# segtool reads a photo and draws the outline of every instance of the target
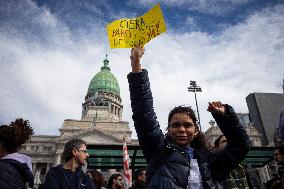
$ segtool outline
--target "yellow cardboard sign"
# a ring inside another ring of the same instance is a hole
[[[131,48],[138,44],[143,46],[152,39],[162,33],[166,31],[166,27],[159,3],[153,7],[153,8],[143,15],[139,17],[130,19],[123,19],[117,20],[107,25],[108,36],[111,48]]]

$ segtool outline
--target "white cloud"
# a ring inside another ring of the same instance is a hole
[[[238,112],[247,112],[245,97],[252,92],[282,92],[280,88],[284,73],[283,63],[284,55],[283,37],[284,33],[284,23],[283,6],[276,6],[250,16],[245,22],[226,29],[223,33],[216,36],[198,32],[178,34],[173,32],[163,34],[146,45],[146,52],[142,60],[143,66],[149,70],[151,84],[153,92],[155,109],[161,124],[165,129],[168,111],[176,105],[185,104],[191,105],[195,108],[194,94],[186,92],[190,80],[196,80],[204,92],[197,94],[203,129],[208,126],[207,122],[212,119],[206,111],[207,101],[220,100],[225,103],[232,104]],[[99,38],[104,31],[104,27],[98,25],[96,32],[99,36],[81,34],[82,38],[73,40],[71,31],[45,8],[37,9],[31,8],[24,10],[25,14],[33,15],[32,23],[43,23],[39,29],[44,38],[50,39],[48,45],[40,40],[30,41],[27,35],[13,35],[20,32],[20,28],[7,26],[0,28],[5,33],[0,38],[0,57],[1,61],[0,78],[0,95],[1,99],[0,104],[1,111],[0,118],[6,123],[18,116],[25,116],[26,119],[30,119],[32,124],[36,129],[37,134],[54,134],[61,126],[64,119],[80,119],[81,113],[81,104],[84,100],[89,83],[94,75],[99,71],[106,53],[108,53],[112,72],[119,81],[124,108],[123,119],[132,125],[128,86],[126,76],[130,70],[129,55],[130,49],[113,49],[109,50],[108,43],[105,38]]]
[[[231,12],[237,8],[248,3],[250,1],[248,0],[213,0],[215,1],[209,0],[162,0],[164,1],[156,0],[131,0],[127,3],[133,6],[142,5],[140,6],[147,7],[147,8],[159,3],[172,7],[178,7],[199,12],[206,15],[219,15],[226,14]]]
[[[189,15],[186,19],[185,24],[191,27],[192,28],[194,28],[196,24],[194,18],[190,16]]]

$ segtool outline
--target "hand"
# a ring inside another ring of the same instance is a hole
[[[208,111],[215,114],[224,115],[225,113],[225,108],[223,104],[219,101],[215,102],[207,102],[209,103],[207,111]]]
[[[137,73],[137,72],[141,72],[141,67],[140,60],[143,55],[145,50],[143,46],[136,45],[133,49],[132,47],[130,59],[131,59],[132,72]]]

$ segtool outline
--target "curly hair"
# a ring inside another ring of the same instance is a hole
[[[23,120],[22,118],[18,118],[13,122],[10,123],[10,125],[1,125],[0,130],[0,141],[3,146],[8,153],[14,153],[18,151],[26,141],[30,139],[30,136],[34,134],[33,129],[30,125],[28,120]]]
[[[198,148],[205,144],[205,141],[204,136],[200,131],[198,125],[198,121],[195,114],[194,110],[189,106],[178,106],[174,108],[170,111],[168,118],[168,128],[170,127],[170,123],[174,115],[178,113],[183,113],[190,117],[191,118],[198,133],[194,138],[190,145],[190,146],[194,148]]]

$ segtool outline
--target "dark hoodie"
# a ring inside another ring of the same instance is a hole
[[[34,184],[34,179],[31,170],[31,158],[22,154],[16,153],[12,153],[14,154],[9,154],[0,160],[0,189],[24,189],[27,183],[30,188],[32,188]]]
[[[45,181],[44,188],[47,189],[94,189],[96,188],[89,175],[85,174],[81,169],[79,169],[75,172],[70,171],[72,170],[64,169],[62,165],[57,165],[59,166],[53,167],[51,168],[47,174]]]

